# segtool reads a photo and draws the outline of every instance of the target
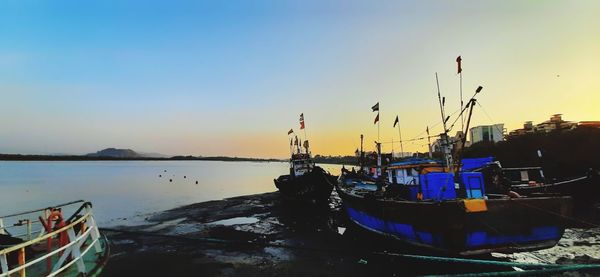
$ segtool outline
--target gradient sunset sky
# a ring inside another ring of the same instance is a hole
[[[427,125],[434,134],[441,131],[436,89],[435,72],[439,74],[442,94],[447,97],[447,114],[459,109],[459,83],[455,59],[460,54],[463,59],[463,89],[466,100],[480,84],[484,89],[478,99],[482,106],[474,110],[473,125],[504,123],[508,130],[519,128],[527,119],[538,123],[559,112],[567,120],[600,120],[600,1],[244,1],[1,1],[0,9],[0,153],[48,154],[53,153],[89,153],[108,147],[129,148],[139,151],[171,154],[247,156],[284,158],[289,154],[288,129],[299,130],[298,115],[304,113],[313,154],[352,155],[363,132],[370,149],[377,133],[371,106],[380,101],[382,140],[398,139],[398,130],[392,128],[394,117],[399,115],[403,139],[410,139],[423,134]],[[425,141],[405,143],[405,151],[426,151]]]

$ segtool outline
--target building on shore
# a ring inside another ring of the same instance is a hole
[[[582,122],[579,123],[571,121],[566,121],[562,119],[562,114],[553,114],[550,119],[538,124],[534,125],[532,121],[525,121],[523,128],[514,130],[509,133],[509,137],[512,137],[526,134],[537,133],[547,133],[557,131],[571,130],[581,125]],[[595,123],[597,127],[600,126],[600,122],[596,121],[584,121],[589,122],[587,126],[594,126]]]
[[[503,141],[505,137],[506,131],[502,122],[498,124],[490,125],[483,125],[474,127],[469,130],[471,141],[470,139],[471,144],[481,142],[496,142]]]

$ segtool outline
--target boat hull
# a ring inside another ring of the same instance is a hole
[[[521,195],[530,196],[545,194],[556,194],[568,196],[572,196],[574,200],[574,212],[577,214],[584,214],[590,212],[590,207],[600,201],[600,177],[596,176],[586,176],[558,182],[536,186],[520,185],[511,186],[511,190],[515,191]]]
[[[565,218],[571,214],[572,201],[570,197],[551,197],[485,200],[486,211],[468,211],[463,200],[450,200],[439,202],[392,200],[378,199],[364,195],[358,195],[338,184],[336,190],[341,198],[348,217],[359,226],[372,232],[390,237],[416,246],[459,255],[472,255],[493,252],[502,252],[507,253],[547,248],[554,246],[564,234]]]
[[[331,175],[323,170],[319,167],[315,167],[312,171],[301,176],[297,177],[292,177],[289,175],[283,175],[273,181],[283,197],[289,200],[304,201],[320,203],[327,203],[331,194],[337,176]]]

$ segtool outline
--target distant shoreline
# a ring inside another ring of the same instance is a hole
[[[242,157],[205,157],[183,156],[176,156],[167,158],[153,157],[125,157],[121,158],[117,157],[100,157],[86,156],[72,155],[62,156],[40,155],[5,154],[0,154],[0,161],[186,161],[190,160],[211,161],[239,161],[262,162],[282,162],[287,160],[277,159],[248,158]]]

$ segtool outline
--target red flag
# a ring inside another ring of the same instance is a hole
[[[288,135],[293,133],[293,129],[291,129],[288,131]]]
[[[456,58],[457,66],[457,74],[460,74],[462,72],[461,61],[462,61],[461,56],[459,56]]]
[[[301,113],[300,118],[300,129],[304,129],[305,127],[304,118],[303,113]]]
[[[379,112],[374,120],[374,124],[376,124],[379,120]]]

